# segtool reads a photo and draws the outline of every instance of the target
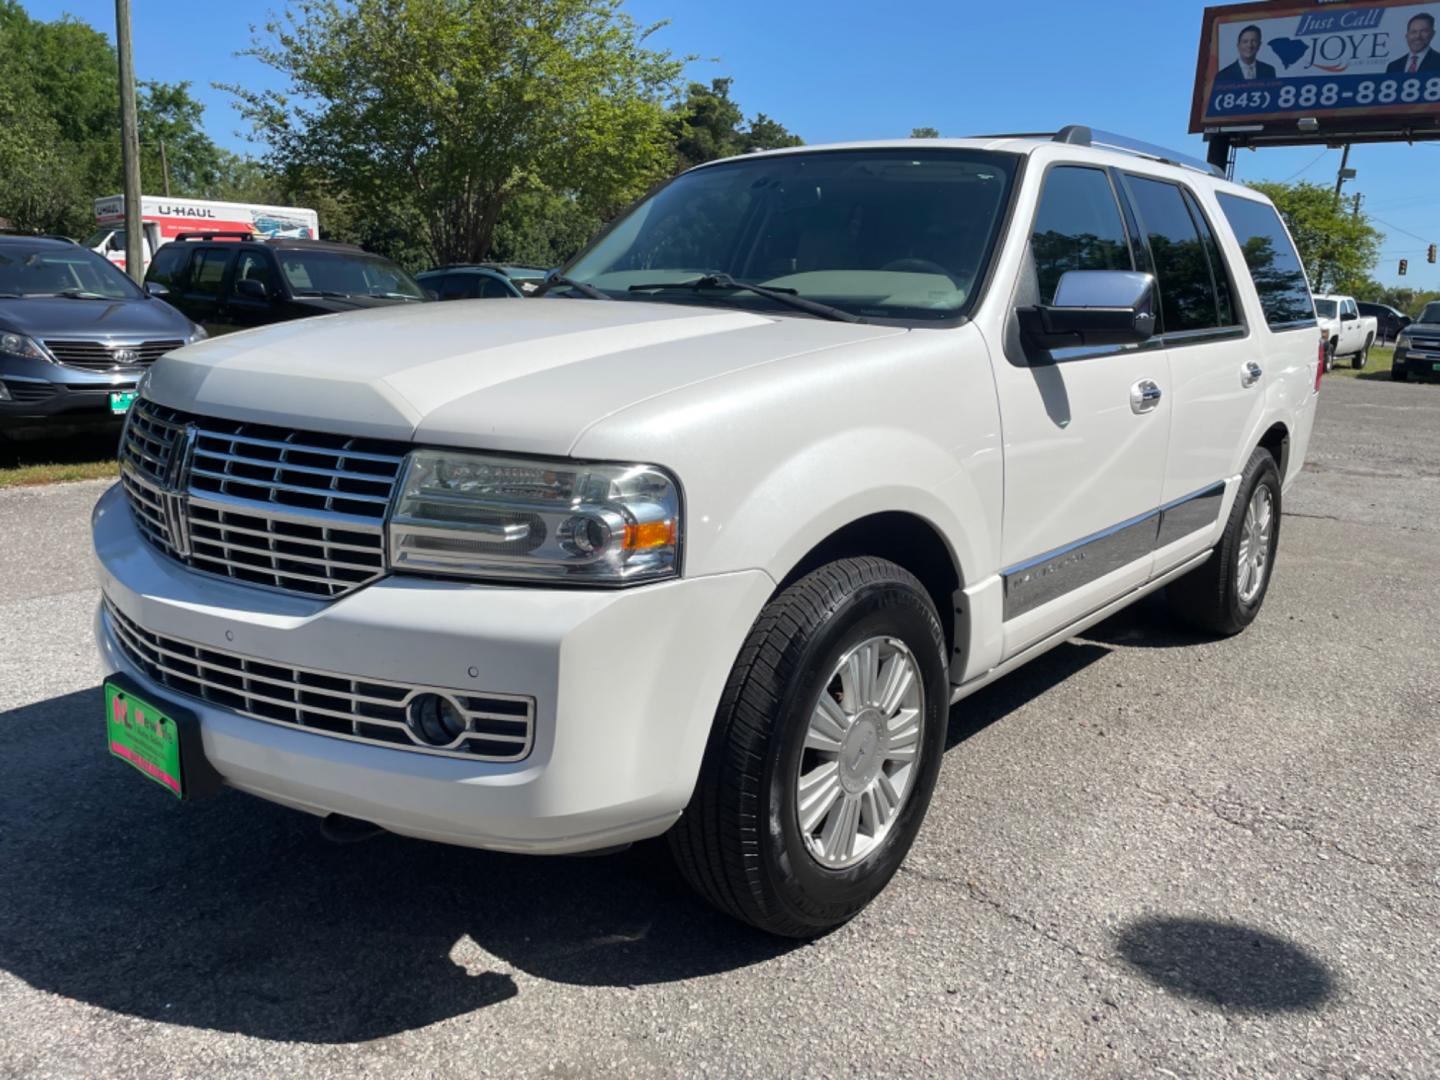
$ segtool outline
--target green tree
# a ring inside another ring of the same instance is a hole
[[[1286,222],[1315,291],[1324,292],[1339,288],[1341,283],[1363,281],[1377,262],[1383,235],[1371,225],[1365,214],[1354,214],[1338,207],[1331,188],[1307,182],[1290,183],[1258,182],[1249,185],[1272,200]]]
[[[118,63],[114,49],[103,33],[68,16],[48,23],[33,19],[13,0],[0,0],[0,215],[19,228],[78,235],[91,231],[93,198],[122,190],[118,115]],[[204,133],[202,107],[189,95],[188,84],[142,83],[137,104],[142,156],[142,186],[147,193],[163,191],[158,139],[164,137],[171,168],[173,195],[210,196],[239,159],[218,149]]]
[[[909,137],[918,139],[925,138],[939,138],[940,134],[937,128],[927,126],[913,128]]]
[[[671,129],[676,160],[675,171],[681,171],[704,162],[754,151],[803,145],[803,140],[762,112],[747,124],[740,106],[729,97],[733,78],[716,78],[708,85],[694,81],[688,85],[683,99],[671,108]]]
[[[355,209],[356,220],[416,231],[430,259],[443,262],[480,260],[489,254],[505,207],[522,195],[559,194],[600,212],[625,203],[666,170],[670,157],[664,100],[671,93],[682,62],[644,46],[646,33],[619,10],[620,0],[301,0],[287,17],[270,22],[248,52],[287,78],[288,92],[261,92],[230,85],[257,137],[270,145],[269,161],[279,174],[298,167],[324,176]]]

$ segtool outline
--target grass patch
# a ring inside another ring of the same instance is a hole
[[[1358,371],[1351,367],[1351,357],[1337,357],[1334,368],[1325,375],[1326,379],[1338,377],[1389,378],[1393,360],[1393,347],[1373,346],[1370,350],[1366,367]]]
[[[117,457],[118,427],[114,430],[72,436],[67,438],[0,443],[0,489],[111,477],[118,475]]]

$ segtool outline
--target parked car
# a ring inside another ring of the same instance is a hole
[[[1361,315],[1375,317],[1377,322],[1377,340],[1383,343],[1395,341],[1402,330],[1413,321],[1409,316],[1389,305],[1367,302],[1356,302]]]
[[[312,316],[424,301],[427,295],[409,274],[387,259],[351,244],[291,238],[262,239],[243,232],[188,233],[158,249],[145,276],[146,289],[169,302],[214,334]]]
[[[1360,315],[1357,303],[1352,297],[1337,295],[1315,295],[1315,311],[1319,322],[1326,335],[1325,371],[1332,370],[1337,357],[1349,357],[1353,368],[1360,369],[1366,365],[1370,348],[1379,333],[1376,317]]]
[[[1169,153],[1071,127],[1055,135],[791,148],[700,165],[653,194],[547,283],[545,303],[404,307],[201,343],[159,363],[127,427],[120,480],[93,515],[104,600],[97,621],[113,750],[182,798],[228,785],[322,817],[333,834],[393,833],[528,854],[598,851],[665,833],[682,872],[717,907],[775,934],[810,937],[852,918],[895,874],[922,822],[942,762],[951,705],[1142,596],[1163,588],[1175,615],[1216,635],[1241,632],[1259,615],[1275,563],[1284,493],[1305,460],[1322,360],[1308,281],[1280,217],[1265,196]],[[179,749],[168,758],[128,737],[116,714],[132,707],[174,723]]]
[[[205,332],[165,302],[149,297],[126,276],[101,257],[65,239],[0,234],[0,435],[15,437],[58,435],[77,427],[117,423],[130,404],[140,374],[162,354],[204,337]]]
[[[1418,318],[1400,333],[1395,349],[1391,371],[1392,379],[1405,382],[1413,375],[1417,377],[1440,377],[1440,302],[1431,302],[1423,309]]]
[[[485,298],[512,298],[528,296],[540,287],[548,273],[546,269],[513,265],[487,264],[464,264],[433,268],[417,275],[416,280],[441,300]]]

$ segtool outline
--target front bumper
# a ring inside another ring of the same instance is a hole
[[[1392,359],[1392,367],[1394,371],[1422,377],[1440,377],[1440,350],[1407,348],[1402,346],[1397,346]]]
[[[657,835],[674,822],[690,798],[721,690],[741,644],[775,584],[758,570],[682,580],[618,591],[482,586],[394,576],[332,602],[269,592],[188,570],[142,541],[118,485],[101,497],[92,519],[103,594],[129,619],[151,631],[256,659],[340,674],[469,692],[531,696],[536,700],[534,745],[528,757],[513,764],[475,761],[370,745],[250,718],[155,685],[125,657],[103,606],[96,627],[104,668],[129,674],[158,701],[178,700],[199,716],[205,753],[230,786],[314,814],[341,813],[417,838],[509,851],[562,853],[596,849]]]
[[[47,379],[0,372],[0,382],[4,383],[9,400],[0,400],[0,431],[39,427],[120,423],[124,416],[111,413],[109,393],[134,390],[141,373],[134,372],[82,381]]]

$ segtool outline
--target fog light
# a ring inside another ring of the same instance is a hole
[[[11,394],[3,381],[0,381],[0,401],[11,401]]]
[[[418,741],[427,745],[438,747],[451,746],[467,729],[466,718],[456,703],[445,697],[431,693],[423,693],[412,699],[407,708],[406,720],[409,730]]]

